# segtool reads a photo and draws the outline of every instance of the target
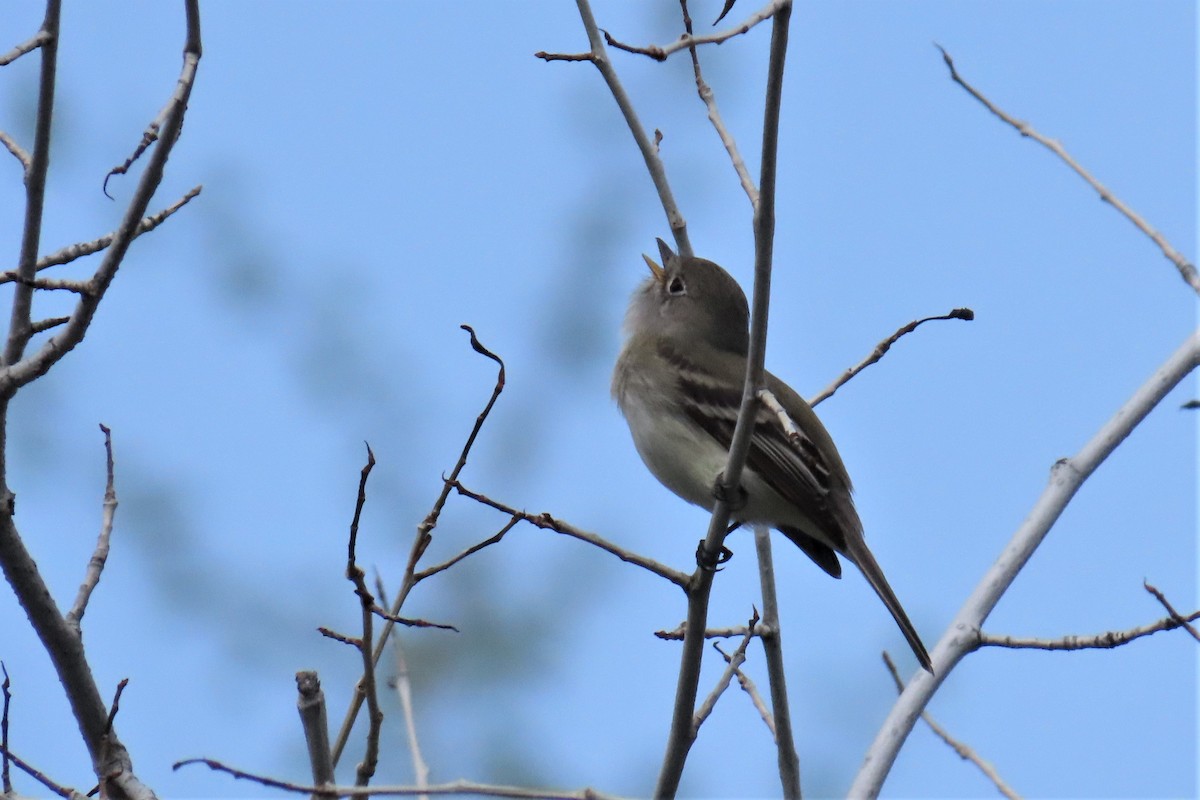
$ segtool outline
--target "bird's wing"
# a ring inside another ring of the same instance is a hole
[[[831,459],[826,451],[833,445],[823,427],[806,403],[774,377],[768,374],[768,387],[795,422],[796,428],[791,437],[777,414],[760,407],[746,464],[777,493],[797,507],[803,514],[822,527],[822,533],[840,545],[842,522],[837,518],[838,492],[844,493],[848,502],[849,483],[835,449]],[[709,352],[703,360],[713,368],[702,367],[668,343],[660,343],[660,354],[677,368],[680,388],[688,399],[685,409],[689,417],[725,449],[730,447],[741,401],[745,359],[720,351]]]

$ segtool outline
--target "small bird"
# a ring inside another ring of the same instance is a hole
[[[705,259],[676,256],[660,238],[661,267],[644,255],[652,274],[632,295],[624,325],[625,341],[613,373],[612,392],[626,420],[642,460],[659,481],[682,499],[711,511],[716,480],[724,468],[741,403],[749,341],[747,300],[740,286],[723,268]],[[735,523],[763,524],[779,530],[834,579],[842,577],[838,553],[856,565],[892,615],[923,668],[932,673],[930,656],[864,540],[861,523],[851,498],[852,484],[832,439],[808,403],[782,381],[766,371],[763,382],[794,424],[790,432],[776,413],[760,405],[741,482],[741,505],[733,511]]]

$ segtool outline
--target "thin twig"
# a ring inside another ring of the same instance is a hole
[[[393,642],[396,667],[395,686],[402,710],[415,783],[418,788],[426,788],[429,784],[429,768],[422,755],[416,725],[412,693],[412,685],[408,666],[400,640],[396,638]]]
[[[920,716],[933,732],[955,751],[961,758],[974,764],[996,787],[1008,800],[1020,800],[1020,796],[1005,782],[991,763],[984,759],[968,745],[950,736],[946,730],[930,716],[927,711],[922,711]],[[904,691],[904,684],[893,661],[885,650],[882,655],[886,666],[892,677],[900,694]]]
[[[390,614],[398,615],[410,591],[416,584],[414,577],[417,563],[432,540],[432,533],[452,489],[449,483],[444,482],[440,493],[429,513],[418,526],[401,586],[390,607]],[[506,380],[504,361],[479,341],[473,328],[468,325],[460,325],[469,335],[472,349],[498,364],[497,379],[491,395],[468,436],[448,480],[456,480],[466,464],[469,455],[478,435],[504,388]],[[335,766],[339,761],[365,697],[365,682],[361,677],[356,685],[347,711],[333,746],[333,761]],[[382,628],[373,655],[373,663],[378,663],[395,623],[390,620]]]
[[[773,739],[776,735],[776,731],[773,717],[752,679],[739,668],[735,671],[740,687],[749,697],[756,710],[758,711]],[[727,661],[730,657],[718,644],[714,642],[713,646]]]
[[[106,249],[113,240],[115,234],[111,233],[91,241],[74,244],[37,259],[36,272],[55,266],[66,264],[83,257]],[[140,221],[132,234],[134,238],[154,230],[176,212],[201,193],[203,186],[197,185],[178,200],[155,214],[145,217]],[[0,284],[13,280],[11,272],[0,274]]]
[[[368,727],[365,752],[362,760],[356,767],[356,786],[367,786],[373,776],[378,763],[379,743],[383,714],[379,704],[373,652],[373,626],[375,602],[365,583],[365,572],[357,565],[356,555],[357,535],[362,511],[366,501],[366,487],[369,475],[376,462],[369,444],[367,450],[367,462],[361,470],[357,498],[349,535],[346,576],[351,582],[360,601],[361,613],[362,636],[358,643],[363,665],[362,683],[368,708]]]
[[[944,315],[932,316],[909,322],[887,338],[877,344],[871,353],[855,366],[847,370],[825,389],[810,400],[809,404],[814,407],[834,394],[837,390],[860,372],[880,360],[899,339],[912,332],[921,325],[929,321],[959,319],[970,321],[974,319],[974,312],[968,308],[956,308]]]
[[[705,639],[738,637],[746,635],[748,629],[743,625],[724,628],[709,628],[704,631]],[[662,630],[656,631],[654,635],[660,639],[670,641],[680,641],[684,638],[685,624],[681,623],[678,627],[670,631]],[[763,635],[764,629],[761,621],[753,631],[751,635]]]
[[[396,690],[404,719],[411,761],[413,765],[414,779],[418,787],[428,786],[429,768],[422,755],[417,732],[409,669],[400,639],[395,637],[392,644],[395,655],[396,674],[391,684]],[[388,604],[386,591],[381,574],[376,570],[375,580],[376,592],[382,605]]]
[[[0,131],[0,143],[20,162],[23,172],[27,172],[30,168],[31,160],[29,155],[10,135],[3,131]]]
[[[1112,631],[1089,636],[1070,635],[1055,639],[1027,638],[980,633],[978,647],[990,646],[1014,649],[1038,649],[1052,651],[1070,651],[1088,649],[1110,649],[1127,644],[1139,638],[1159,632],[1172,630],[1186,626],[1188,622],[1200,619],[1200,611],[1196,611],[1181,620],[1169,617],[1147,625],[1124,631]]]
[[[779,771],[784,797],[801,797],[800,770],[799,761],[793,737],[783,657],[775,577],[770,539],[770,529],[762,525],[756,525],[753,530],[759,563],[760,581],[763,603],[763,627],[771,632],[760,637],[768,672]]]
[[[713,90],[703,78],[698,55],[698,49],[693,41],[689,48],[698,93],[707,110],[709,119],[726,150],[740,182],[750,201],[752,209],[758,205],[758,192],[738,148],[735,140],[725,125],[718,108]],[[686,0],[680,0],[681,10],[687,36],[692,37],[693,27]],[[732,3],[721,14],[727,13]]]
[[[8,52],[0,55],[0,67],[6,66],[22,56],[35,50],[50,41],[50,35],[44,28],[28,40],[16,46]]]
[[[497,533],[490,537],[469,547],[443,563],[425,569],[414,574],[414,581],[419,582],[451,567],[473,554],[501,541],[508,532],[524,519],[521,515],[514,515]]]
[[[1051,151],[1084,180],[1099,194],[1101,200],[1109,204],[1124,216],[1159,247],[1165,257],[1174,264],[1182,278],[1196,293],[1200,295],[1200,272],[1158,232],[1078,163],[1073,158],[1058,141],[1042,135],[1027,122],[1016,119],[1001,109],[960,76],[949,53],[939,45],[935,44],[950,72],[951,79],[987,108],[994,115],[1017,131],[1024,137],[1032,139]]]
[[[67,323],[70,321],[70,317],[53,317],[34,322],[31,328],[33,334],[37,334],[49,330]]]
[[[107,718],[105,730],[105,734],[111,734],[115,717],[119,710],[119,702],[129,682],[129,678],[123,678],[117,685]]]
[[[752,15],[739,25],[725,31],[707,35],[693,36],[685,33],[669,45],[658,45],[638,46],[621,43],[606,34],[606,39],[611,46],[624,51],[649,57],[662,62],[676,52],[699,45],[712,44],[720,44],[734,37],[745,34],[758,24],[774,16],[785,7],[790,6],[790,0],[774,0]]]
[[[0,717],[0,747],[3,751],[0,766],[0,790],[6,797],[14,794],[10,771],[10,764],[8,752],[9,742],[9,714],[11,699],[11,683],[5,664],[0,660],[0,671],[3,675],[3,680],[0,684],[0,691],[3,697],[3,708]]]
[[[597,25],[588,0],[576,0],[578,10],[589,40],[590,52],[586,58],[578,55],[553,55],[543,52],[534,54],[545,60],[590,61],[597,68],[613,96],[642,155],[651,178],[656,188],[679,252],[685,256],[693,255],[686,222],[673,196],[659,152],[657,142],[648,135],[619,79],[608,55],[600,30]]]
[[[96,293],[90,281],[83,280],[55,279],[36,278],[28,279],[15,271],[8,271],[0,274],[0,284],[14,282],[31,289],[53,291],[67,291],[86,296],[92,296]]]
[[[713,642],[714,648],[724,656],[727,663],[726,668],[718,680],[714,688],[697,709],[693,720],[694,735],[711,714],[720,697],[728,687],[735,673],[739,671],[739,667],[745,661],[747,648],[754,636],[752,632],[760,618],[757,608],[754,608],[749,623],[745,628],[747,632],[732,655],[725,654],[720,648],[719,643]]]
[[[214,759],[202,758],[193,758],[177,762],[171,767],[175,770],[192,765],[204,765],[212,770],[226,773],[237,779],[248,780],[261,785],[300,794],[313,794],[319,791],[338,797],[354,798],[358,797],[432,795],[470,795],[512,798],[530,798],[534,800],[622,800],[616,796],[603,793],[589,788],[573,791],[557,791],[478,783],[462,780],[449,783],[426,786],[392,786],[356,787],[344,786],[315,787],[254,774],[228,766]]]
[[[82,584],[72,607],[66,616],[66,622],[78,631],[92,593],[98,584],[109,554],[112,529],[115,513],[118,503],[114,485],[114,466],[111,430],[101,423],[100,428],[104,435],[106,459],[106,484],[102,507],[103,511],[101,529]]]
[[[448,481],[457,493],[542,529],[551,530],[586,542],[614,555],[623,561],[641,567],[686,589],[691,579],[688,575],[614,544],[595,534],[582,530],[555,518],[548,513],[531,514],[494,500],[487,496],[470,490],[457,481]]]
[[[1167,599],[1163,593],[1155,587],[1144,581],[1144,586],[1145,590],[1151,593],[1169,613],[1172,619],[1176,624],[1185,628],[1193,638],[1200,642],[1200,633],[1188,621],[1197,618],[1195,614],[1185,619],[1181,616]]]
[[[58,796],[70,800],[88,800],[86,796],[71,788],[62,786],[51,779],[42,772],[29,764],[19,757],[5,746],[0,746],[6,761],[11,761],[11,763]]]

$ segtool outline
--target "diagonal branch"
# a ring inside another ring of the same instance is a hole
[[[1160,590],[1144,581],[1144,588],[1150,593],[1160,602],[1170,615],[1172,622],[1177,626],[1182,626],[1195,640],[1200,641],[1200,634],[1195,627],[1192,626],[1189,621],[1196,618],[1196,613],[1185,619],[1180,615]]]
[[[900,748],[928,701],[962,658],[978,646],[981,626],[1084,482],[1175,386],[1200,364],[1200,330],[1194,331],[1182,344],[1074,456],[1060,460],[1051,469],[1050,482],[993,565],[985,573],[932,650],[935,673],[920,672],[909,683],[880,728],[847,795],[858,798],[876,798]]]
[[[51,34],[44,28],[28,40],[16,46],[8,52],[0,56],[0,67],[5,66],[13,62],[22,56],[31,52],[49,43],[52,39]]]
[[[732,135],[728,130],[717,106],[714,93],[703,77],[699,61],[698,50],[694,41],[688,47],[692,63],[698,93],[707,110],[709,119],[726,150],[741,184],[749,199],[752,208],[757,207],[758,201],[758,192]],[[693,33],[692,20],[687,7],[687,0],[680,0],[682,14],[687,37],[691,37]],[[729,10],[731,3],[725,10]]]
[[[1032,139],[1051,151],[1095,190],[1103,201],[1108,203],[1124,216],[1159,247],[1165,257],[1173,263],[1183,279],[1196,293],[1200,295],[1200,272],[1158,232],[1077,162],[1058,141],[1042,135],[1028,123],[1014,118],[996,105],[960,76],[949,53],[939,45],[935,44],[950,72],[951,79],[987,108],[991,113],[1016,130],[1024,137]]]
[[[113,242],[114,234],[111,233],[91,241],[74,244],[37,259],[36,272],[55,266],[69,263],[77,259],[106,249]],[[133,233],[134,238],[153,230],[194,198],[200,194],[202,187],[198,185],[189,191],[180,199],[153,215],[147,216],[142,219]],[[0,274],[0,284],[14,280],[12,272]]]
[[[591,50],[587,55],[552,54],[540,51],[534,55],[547,61],[591,61],[600,72],[616,102],[642,155],[663,207],[678,250],[684,257],[693,255],[685,220],[677,205],[667,179],[664,165],[658,151],[657,141],[648,136],[609,58],[600,30],[597,25],[588,0],[576,0],[579,13],[588,37]]]
[[[809,404],[814,407],[834,394],[839,388],[866,368],[879,361],[898,340],[926,322],[942,320],[960,319],[970,321],[974,319],[974,312],[968,308],[955,308],[946,314],[924,318],[907,323],[890,336],[877,344],[871,353],[858,364],[847,370],[825,389],[810,400]]]
[[[992,782],[1000,793],[1010,800],[1020,800],[1020,796],[1006,783],[992,764],[980,756],[975,750],[964,743],[950,736],[947,731],[926,712],[922,710],[921,718],[935,734],[954,750],[959,757],[972,763]],[[896,685],[898,692],[903,692],[904,684],[894,663],[888,653],[884,650],[882,657]]]
[[[372,657],[373,663],[377,664],[382,655],[400,610],[416,582],[414,578],[417,563],[432,540],[432,533],[451,491],[450,481],[455,480],[465,466],[472,448],[483,426],[506,384],[505,366],[503,360],[480,342],[472,326],[464,325],[459,326],[469,334],[471,347],[478,353],[495,362],[498,366],[497,379],[491,395],[468,436],[457,461],[433,506],[425,518],[418,526],[405,571],[405,577],[397,594],[390,607],[391,616],[381,629]],[[357,716],[366,697],[365,676],[357,682],[347,711],[332,748],[332,758],[335,766],[341,757]]]
[[[643,568],[687,590],[690,580],[688,575],[614,544],[596,534],[585,531],[558,519],[545,512],[538,514],[531,514],[496,501],[485,495],[472,491],[457,481],[448,482],[457,493],[509,515],[513,519],[525,521],[539,528],[551,530],[591,544],[616,556],[623,561]]]
[[[201,55],[198,0],[185,0],[187,35],[183,56],[183,66],[167,108],[162,128],[163,134],[152,154],[101,263],[92,278],[96,294],[80,298],[65,329],[44,342],[35,354],[20,359],[30,335],[29,311],[32,289],[19,284],[14,293],[13,319],[5,351],[4,368],[0,370],[0,400],[9,398],[21,387],[42,375],[83,340],[99,305],[127,252],[150,201],[161,182],[166,162],[179,136]],[[23,278],[32,280],[36,269],[36,256],[39,233],[32,228],[35,219],[40,227],[44,174],[39,177],[41,158],[39,147],[35,142],[29,185],[37,187],[38,192],[29,191],[31,199],[27,211],[27,224],[17,271]],[[54,52],[54,42],[49,42],[42,51],[45,58]],[[48,5],[55,10],[59,4],[55,0]],[[39,132],[43,124],[39,109]]]
[[[29,155],[10,135],[3,131],[0,131],[0,142],[19,162],[22,166],[23,170],[27,173],[31,165],[31,159]]]
[[[609,44],[615,48],[628,52],[647,56],[658,61],[664,61],[674,53],[700,45],[711,44],[720,44],[730,39],[747,33],[754,27],[772,17],[791,4],[790,0],[773,0],[739,25],[725,31],[707,35],[693,36],[689,31],[670,44],[661,46],[657,45],[639,46],[625,44],[617,41],[606,33],[605,37]]]
[[[72,607],[66,616],[66,621],[78,632],[89,600],[99,581],[107,560],[115,512],[118,504],[114,486],[114,466],[111,430],[101,423],[100,428],[104,434],[106,458],[106,486],[104,494],[101,530],[83,582]]]

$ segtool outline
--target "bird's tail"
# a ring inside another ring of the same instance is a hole
[[[847,541],[846,555],[855,563],[895,620],[921,665],[928,673],[933,674],[932,663],[928,653],[917,632],[891,588],[878,564],[861,537],[857,542]]]

